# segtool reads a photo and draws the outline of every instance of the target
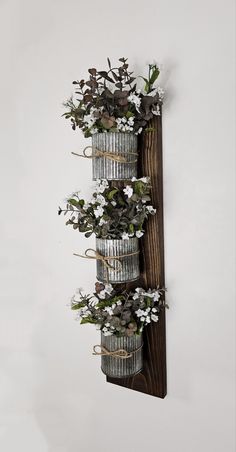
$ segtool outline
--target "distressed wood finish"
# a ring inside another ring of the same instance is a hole
[[[146,232],[141,242],[140,264],[141,268],[141,275],[140,280],[125,286],[128,290],[139,285],[145,288],[165,287],[164,268],[164,238],[163,215],[163,182],[162,159],[162,128],[161,117],[157,116],[150,124],[154,131],[141,135],[139,146],[140,153],[138,165],[139,171],[139,177],[146,176],[150,176],[152,187],[151,193],[152,199],[152,203],[157,210],[157,214],[149,219],[146,226]],[[131,378],[123,379],[116,379],[107,377],[107,381],[112,383],[158,397],[164,398],[167,392],[166,371],[166,343],[165,320],[165,309],[163,309],[159,316],[159,321],[148,326],[144,330],[144,367],[141,373]]]

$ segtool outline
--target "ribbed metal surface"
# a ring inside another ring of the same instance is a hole
[[[119,378],[129,377],[138,373],[142,370],[143,363],[142,354],[142,334],[136,335],[129,337],[124,336],[120,337],[113,336],[105,336],[101,333],[101,345],[105,347],[107,350],[112,351],[123,349],[129,352],[133,352],[137,350],[131,357],[123,359],[118,357],[110,356],[105,355],[101,357],[101,368],[104,373],[108,376],[112,377]]]
[[[139,269],[139,243],[138,238],[131,238],[128,240],[122,240],[116,239],[112,240],[106,239],[100,239],[96,238],[96,250],[103,256],[126,256],[124,257],[120,257],[119,261],[111,258],[108,262],[114,269],[107,269],[102,260],[97,260],[97,279],[102,282],[107,282],[107,276],[110,283],[122,283],[132,281],[138,279],[140,274]],[[133,253],[137,253],[133,255],[128,255]]]
[[[98,133],[93,135],[92,138],[93,155],[95,155],[96,149],[125,157],[127,162],[119,162],[100,156],[92,159],[93,165],[93,180],[98,179],[118,180],[129,179],[133,177],[137,177],[137,160],[137,155],[131,155],[130,153],[137,153],[137,136],[131,133],[115,132],[109,132],[107,133]]]

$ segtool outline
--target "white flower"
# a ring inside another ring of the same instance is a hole
[[[111,331],[110,332],[106,326],[105,325],[102,329],[102,331],[104,335],[105,336],[109,336],[113,334]]]
[[[129,126],[133,126],[134,124],[134,117],[129,117],[128,120],[128,124]]]
[[[135,290],[137,293],[141,294],[145,293],[144,289],[142,288],[137,287]]]
[[[123,240],[129,240],[129,234],[125,232],[123,232],[122,237]]]
[[[150,316],[146,317],[146,323],[150,323],[151,321],[150,317],[148,317]]]
[[[115,303],[119,306],[120,305],[122,305],[122,301],[120,300],[119,300]]]
[[[99,222],[99,226],[101,226],[107,223],[102,217]]]
[[[162,89],[159,85],[157,88],[157,91],[159,95],[160,100],[163,101],[164,96],[165,92],[164,89]]]
[[[137,317],[141,317],[144,316],[145,313],[146,312],[141,309],[139,309],[135,312],[137,316]],[[144,319],[145,321],[145,318]]]
[[[90,131],[91,135],[92,135],[96,133],[98,133],[98,129],[95,127],[93,127],[93,129],[92,127]]]
[[[150,177],[143,177],[138,180],[142,181],[144,183],[148,183],[150,181]]]
[[[98,193],[102,193],[106,190],[105,189],[109,187],[109,184],[107,180],[105,179],[99,180],[101,179],[97,179],[96,184],[96,192]]]
[[[137,293],[136,292],[133,296],[133,300],[135,300],[139,298],[139,294]]]
[[[104,212],[104,211],[103,207],[99,206],[94,210],[94,214],[96,218],[102,217],[102,216]]]
[[[134,121],[134,117],[131,117],[127,119],[126,117],[121,117],[123,118],[118,118],[116,119],[117,129],[123,132],[132,132],[133,130]]]
[[[141,133],[143,128],[141,126],[136,133],[136,135],[140,134]]]
[[[157,292],[154,292],[154,295],[153,300],[155,301],[159,301],[160,297],[160,295],[159,291],[155,291]]]
[[[131,198],[133,194],[133,188],[129,185],[127,185],[123,190],[123,192],[129,197],[127,198]]]
[[[96,118],[91,114],[87,114],[89,115],[84,115],[83,119],[83,123],[84,122],[86,127],[91,128],[94,124],[96,122]]]
[[[153,206],[146,206],[146,210],[151,214],[155,214],[156,213],[156,209],[153,208]]]
[[[141,231],[136,231],[136,237],[138,238],[140,238],[145,234]]]
[[[104,336],[111,336],[113,333],[110,331],[105,331],[107,332],[103,332]]]
[[[105,289],[104,289],[107,294],[111,294],[111,293],[113,290],[113,288],[111,284],[105,284]]]
[[[152,308],[152,312],[157,312],[157,310],[154,306],[154,308]]]
[[[141,99],[140,99],[139,95],[132,93],[131,93],[127,99],[130,103],[134,104],[137,111],[139,112],[139,108],[141,103]]]
[[[161,114],[159,105],[157,105],[152,108],[152,113],[155,115],[160,115]]]
[[[103,206],[107,205],[107,201],[106,201],[104,196],[101,194],[97,194],[96,199],[97,203],[98,201],[102,207]]]
[[[140,319],[143,323],[146,319],[146,318],[142,316]]]
[[[151,314],[151,320],[155,322],[159,321],[158,320],[158,316],[154,314]]]
[[[111,200],[111,204],[114,206],[116,206],[117,203],[113,200],[112,202]]]
[[[105,327],[109,327],[110,325],[110,323],[108,321],[105,325]]]
[[[86,307],[85,307],[81,309],[80,312],[80,316],[83,318],[85,318],[89,316],[90,314],[91,316],[91,311]]]
[[[145,296],[150,298],[154,298],[154,293],[149,291],[150,292],[147,292],[144,294]]]
[[[138,180],[136,177],[132,177],[131,181],[134,182]]]
[[[100,299],[105,299],[106,295],[106,291],[105,290],[101,290],[103,291],[100,291],[98,295]]]
[[[104,311],[106,311],[111,317],[113,315],[113,311],[111,307],[110,306],[106,306],[104,309]]]

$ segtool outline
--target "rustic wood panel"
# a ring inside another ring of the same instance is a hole
[[[146,226],[146,232],[141,242],[140,264],[141,268],[141,276],[140,280],[127,286],[127,290],[139,285],[145,288],[165,287],[164,266],[164,237],[163,214],[163,180],[162,157],[162,128],[161,115],[152,120],[149,126],[155,129],[151,132],[145,133],[141,136],[139,146],[140,153],[139,158],[139,177],[144,176],[150,176],[152,185],[151,195],[152,197],[152,203],[157,210],[157,214],[149,219]],[[124,387],[162,398],[164,398],[167,392],[166,363],[166,344],[165,309],[163,309],[159,316],[159,321],[146,327],[144,331],[144,367],[141,373],[133,377],[125,379],[116,379],[107,377],[107,381]]]

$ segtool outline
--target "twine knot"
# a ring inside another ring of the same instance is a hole
[[[112,351],[110,351],[105,347],[99,344],[97,344],[93,346],[93,355],[102,356],[111,356],[117,358],[126,359],[132,357],[132,353],[127,352],[127,350],[123,349],[119,349]],[[97,349],[100,349],[100,351],[97,351]]]
[[[85,251],[84,255],[76,254],[78,253],[73,253],[73,255],[83,258],[90,259],[100,260],[103,264],[106,270],[106,280],[108,284],[109,282],[109,270],[112,270],[116,272],[121,270],[122,268],[122,264],[121,259],[127,257],[139,254],[139,251],[137,251],[123,255],[115,256],[105,256],[101,254],[97,251],[93,249],[90,248]],[[118,264],[117,268],[116,268],[108,261],[113,261],[111,260],[115,260]]]
[[[90,248],[85,251],[84,255],[73,253],[76,256],[89,259],[93,259],[102,261],[102,262],[106,268],[114,270],[116,270],[116,271],[121,269],[122,265],[121,261],[119,260],[119,256],[105,256],[101,254],[97,251],[93,249]],[[118,263],[119,268],[117,270],[110,262],[109,264],[109,260],[116,260]],[[92,252],[94,254],[90,255],[92,254],[88,254]]]
[[[85,158],[89,158],[94,159],[92,158],[102,157],[121,163],[126,163],[128,164],[137,162],[137,159],[131,161],[127,161],[126,157],[125,157],[121,155],[114,154],[114,153],[110,151],[100,150],[91,146],[84,147],[83,154],[79,154],[74,152],[72,152],[73,155]],[[126,154],[131,155],[138,155],[138,153],[136,152],[126,152]],[[87,149],[92,149],[92,154],[88,155],[87,153]]]

